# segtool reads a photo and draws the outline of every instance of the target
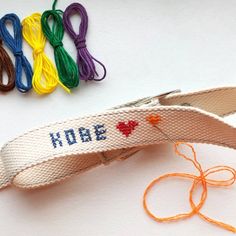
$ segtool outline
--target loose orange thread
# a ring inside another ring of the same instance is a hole
[[[236,180],[236,171],[234,168],[227,166],[216,166],[203,171],[201,164],[198,162],[196,153],[193,146],[190,144],[182,142],[175,142],[174,147],[175,153],[179,156],[192,163],[198,171],[200,175],[196,175],[185,173],[172,173],[163,175],[155,179],[149,184],[145,190],[143,197],[143,205],[144,209],[149,216],[154,220],[158,222],[166,222],[189,218],[196,214],[200,216],[204,220],[209,222],[231,232],[236,233],[236,228],[230,225],[213,219],[207,216],[200,212],[200,211],[204,204],[206,200],[208,191],[208,185],[218,187],[226,186],[230,186],[234,184]],[[178,214],[174,216],[166,217],[162,218],[158,217],[152,213],[149,209],[147,205],[147,196],[150,191],[156,184],[165,179],[170,178],[174,178],[192,179],[193,183],[190,189],[189,194],[189,202],[192,209],[189,212]],[[227,172],[232,175],[229,179],[221,180],[212,179],[207,177],[218,172]],[[198,204],[195,203],[193,199],[193,195],[195,191],[200,184],[202,185],[202,191],[200,199]],[[178,150],[180,145],[184,145],[190,148],[193,158],[187,156]],[[147,120],[153,125],[152,119],[147,118]],[[159,129],[161,129],[155,125],[153,126]]]

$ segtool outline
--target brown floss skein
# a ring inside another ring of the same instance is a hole
[[[2,39],[0,39],[0,91],[6,92],[11,90],[14,89],[15,85],[15,71],[14,66],[10,57],[4,48],[3,49],[2,43]],[[8,77],[8,81],[7,84],[3,84],[3,72],[5,71]]]

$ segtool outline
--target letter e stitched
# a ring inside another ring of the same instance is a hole
[[[96,136],[96,140],[98,141],[102,140],[106,140],[107,137],[103,134],[105,134],[107,130],[105,129],[104,128],[104,124],[100,125],[100,124],[94,126]]]

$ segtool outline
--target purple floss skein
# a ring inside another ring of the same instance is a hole
[[[77,3],[73,3],[67,7],[63,15],[63,21],[64,27],[66,31],[70,36],[73,40],[77,49],[77,62],[79,69],[80,76],[81,80],[85,80],[86,81],[90,80],[99,81],[103,80],[106,76],[106,67],[99,61],[92,56],[89,52],[86,45],[86,36],[88,28],[88,16],[86,10],[81,4]],[[81,18],[81,23],[79,29],[79,34],[76,34],[71,23],[70,18],[74,13],[76,13],[80,14]],[[96,67],[94,61],[98,63],[103,68],[104,72],[103,76],[100,78],[98,78],[99,76],[96,70]]]

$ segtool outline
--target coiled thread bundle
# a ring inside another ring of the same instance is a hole
[[[64,48],[63,45],[62,40],[64,35],[64,31],[62,19],[62,13],[60,10],[56,10],[55,8],[56,4],[56,0],[53,5],[53,9],[44,12],[41,19],[42,27],[44,34],[54,49],[55,60],[58,71],[60,81],[68,88],[74,88],[78,86],[79,84],[79,77],[78,68],[75,62],[67,52]],[[53,21],[53,25],[51,30],[48,21],[49,19]]]
[[[11,90],[14,89],[15,85],[15,71],[14,66],[12,62],[10,57],[6,51],[2,46],[2,39],[0,39],[0,91],[6,92]],[[3,81],[3,72],[5,71],[8,77],[8,79],[7,84],[4,84]]]
[[[52,93],[55,89],[58,84],[59,80],[58,75],[56,68],[44,52],[45,45],[46,43],[46,39],[42,31],[41,24],[41,14],[36,13],[24,19],[22,23],[23,29],[23,34],[24,38],[33,49],[34,67],[34,72],[32,82],[33,87],[35,91],[39,94],[45,94]],[[62,86],[67,90],[68,90],[63,84]]]
[[[77,3],[74,3],[69,6],[66,9],[63,16],[63,21],[65,29],[70,36],[73,40],[77,49],[77,62],[79,69],[80,76],[81,80],[92,80],[99,81],[103,80],[106,76],[106,69],[104,65],[99,61],[92,56],[89,52],[86,45],[86,36],[88,28],[88,16],[86,10],[81,4]],[[81,23],[79,29],[79,34],[76,34],[71,23],[70,18],[74,13],[79,13],[81,17]],[[102,77],[98,78],[99,76],[96,70],[96,67],[94,62],[98,63],[103,69],[104,73]]]
[[[32,87],[32,77],[33,73],[32,68],[29,62],[25,56],[24,55],[22,49],[22,30],[20,20],[16,14],[6,14],[0,21],[0,28],[1,36],[3,40],[5,43],[13,53],[15,57],[16,61],[15,62],[16,81],[16,86],[19,91],[24,93],[29,91]],[[14,37],[11,35],[7,29],[6,24],[6,23],[11,22],[13,26],[14,36]],[[23,83],[22,78],[22,73],[23,69],[25,71],[26,79],[26,85]]]

